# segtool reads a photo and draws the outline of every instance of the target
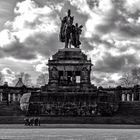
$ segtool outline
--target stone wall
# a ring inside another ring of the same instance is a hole
[[[120,102],[119,111],[118,109],[117,115],[126,116],[140,116],[140,102],[138,101],[134,101],[132,102]]]

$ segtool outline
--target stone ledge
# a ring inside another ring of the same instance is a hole
[[[57,50],[59,51],[81,51],[81,49],[79,48],[64,48],[62,49]]]

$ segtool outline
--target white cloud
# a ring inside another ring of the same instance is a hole
[[[99,5],[99,7],[98,7],[101,11],[106,13],[109,12],[110,12],[110,9],[111,11],[113,7],[112,0],[100,0]]]
[[[115,73],[111,75],[111,80],[117,81],[123,76],[118,73]]]
[[[57,9],[60,10],[62,5],[56,4],[54,8],[50,5],[45,5],[41,8],[38,4],[31,0],[24,0],[26,1],[18,2],[15,9],[16,17],[12,20],[14,21],[9,21],[5,22],[7,29],[2,30],[0,33],[0,48],[1,48],[0,52],[2,55],[0,54],[0,57],[12,57],[15,59],[22,59],[26,60],[27,58],[29,60],[34,59],[32,60],[38,59],[37,55],[43,55],[50,54],[51,50],[55,50],[51,48],[56,48],[54,44],[58,44],[58,39],[56,36],[57,33],[59,28],[58,27],[58,20],[59,20],[57,15],[56,12]],[[54,38],[55,35],[55,40]],[[51,46],[52,43],[53,45]],[[50,47],[51,49],[49,50]]]
[[[139,10],[140,10],[140,0],[125,0],[125,7],[128,13],[129,12],[134,13]]]
[[[11,68],[6,67],[1,70],[1,71],[4,76],[4,81],[8,82],[8,85],[12,85],[13,84],[12,81],[14,80],[15,76],[15,72],[10,69]]]
[[[140,9],[139,0],[126,0],[120,4],[121,0],[99,0],[98,6],[92,7],[89,4],[91,1],[94,2],[94,0],[72,0],[49,1],[45,1],[46,5],[41,6],[32,0],[26,0],[17,3],[15,10],[15,17],[12,22],[8,20],[5,27],[9,27],[0,32],[0,54],[3,50],[5,55],[8,59],[15,61],[25,62],[32,65],[34,76],[37,73],[43,73],[47,71],[46,63],[42,62],[43,59],[48,59],[48,57],[56,52],[59,48],[64,46],[58,40],[58,36],[60,25],[60,20],[57,16],[65,13],[69,7],[72,11],[72,15],[75,16],[75,21],[77,20],[78,23],[83,25],[82,38],[87,41],[87,46],[82,44],[81,46],[86,50],[86,52],[90,57],[94,65],[93,69],[95,69],[97,73],[97,81],[100,81],[100,84],[108,83],[112,80],[116,79],[119,75],[117,71],[121,73],[122,71],[126,71],[134,65],[138,65],[140,58],[140,50],[139,46],[140,42],[139,37],[140,32],[139,29],[139,23],[140,19],[136,11]],[[38,56],[47,57],[45,58],[39,58]],[[130,13],[134,15],[130,16]]]
[[[77,7],[80,13],[88,15],[88,19],[85,24],[85,31],[84,36],[87,37],[92,37],[95,33],[101,34],[97,31],[96,27],[101,24],[107,24],[106,21],[107,17],[108,19],[111,13],[112,15],[112,12],[114,8],[112,3],[111,0],[103,0],[99,1],[99,6],[94,8],[95,9],[90,9],[88,4],[86,0],[78,1],[71,0],[71,4],[75,6],[76,6],[76,9]]]
[[[7,75],[14,75],[15,74],[14,71],[13,71],[9,68],[5,67],[7,68],[4,68],[1,70],[2,74]]]
[[[86,14],[89,14],[91,12],[88,5],[86,0],[70,0],[71,5],[76,6],[78,11],[78,12]]]
[[[85,25],[86,30],[85,33],[85,37],[92,37],[94,33],[97,33],[96,28],[97,25],[103,22],[103,20],[102,15],[101,15],[97,13],[95,13],[93,12],[90,16],[90,17],[87,21]]]
[[[53,33],[57,31],[58,31],[57,20],[58,20],[57,17],[54,17],[54,12],[52,8],[46,5],[43,7],[39,7],[34,1],[30,0],[24,0],[26,1],[18,2],[15,9],[16,16],[13,21],[6,23],[6,25],[12,27],[12,28],[11,32],[21,41],[19,42],[24,42],[26,38],[27,38],[35,33],[40,32],[45,32],[49,34]]]
[[[1,31],[0,34],[0,47],[2,47],[2,48],[11,43],[15,41],[15,38],[14,37],[8,29],[5,29]]]
[[[48,73],[48,68],[46,64],[45,63],[41,63],[39,64],[38,64],[34,66],[36,71],[42,73]]]

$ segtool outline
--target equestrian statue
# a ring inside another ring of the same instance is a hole
[[[60,41],[65,43],[65,48],[71,48],[71,44],[72,45],[76,48],[79,48],[79,46],[81,43],[79,39],[80,39],[80,35],[82,31],[82,27],[84,26],[80,25],[80,27],[77,22],[74,26],[73,22],[74,20],[74,15],[72,18],[70,8],[67,13],[67,17],[66,15],[62,20],[61,18],[61,24],[60,33],[59,35]]]

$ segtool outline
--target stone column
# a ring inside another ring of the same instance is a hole
[[[134,101],[134,93],[132,93],[132,97],[131,101]]]
[[[125,94],[122,94],[122,101],[125,101]]]
[[[11,96],[9,92],[8,96],[8,100],[10,103],[11,99]]]
[[[21,96],[22,95],[18,94],[18,101],[20,101]]]
[[[127,101],[130,101],[130,95],[129,94],[125,94],[127,95]]]
[[[13,94],[13,101],[15,101],[15,94]]]
[[[3,93],[0,93],[0,101],[4,100],[3,99]]]

